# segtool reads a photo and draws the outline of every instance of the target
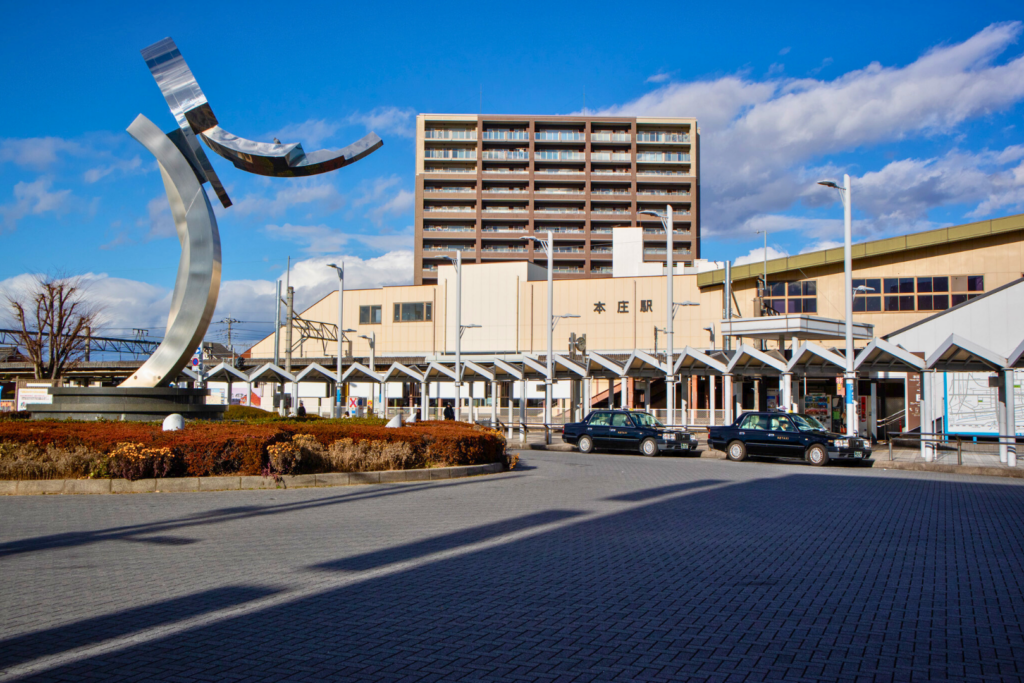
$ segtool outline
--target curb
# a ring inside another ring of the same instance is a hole
[[[305,488],[443,480],[503,472],[503,463],[490,464],[441,468],[345,473],[332,473],[282,476],[279,480],[256,476],[185,477],[179,478],[128,480],[124,479],[0,480],[0,495],[163,493]]]
[[[941,464],[921,462],[901,462],[875,459],[872,464],[872,469],[884,469],[937,472],[942,473],[1000,477],[1007,478],[1024,478],[1024,470],[1015,468],[1004,468]]]

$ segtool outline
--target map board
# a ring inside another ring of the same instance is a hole
[[[989,378],[995,375],[987,373],[944,373],[944,414],[947,433],[979,435],[997,435],[996,406],[996,389],[989,386]],[[1014,385],[1016,428],[1017,435],[1024,435],[1024,371],[1016,370],[1014,374]]]

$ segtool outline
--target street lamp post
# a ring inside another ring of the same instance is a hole
[[[335,269],[338,277],[338,302],[337,325],[336,368],[337,379],[335,390],[335,399],[332,403],[331,418],[337,418],[340,414],[340,383],[342,370],[343,342],[344,331],[343,326],[343,303],[344,281],[344,261],[341,266],[331,263],[326,266]]]
[[[553,308],[553,232],[547,231],[545,241],[533,236],[525,236],[520,239],[531,241],[534,245],[540,244],[547,256],[548,313],[546,366],[544,414],[543,418],[545,426],[545,442],[550,444],[550,432],[547,426],[551,421],[552,388],[553,374],[553,331],[558,319],[564,317],[579,317],[571,315],[554,316]]]
[[[820,185],[838,190],[844,205],[844,259],[845,281],[845,306],[846,310],[845,321],[846,355],[845,390],[846,416],[846,436],[856,436],[856,422],[854,414],[854,382],[856,377],[853,367],[854,362],[853,349],[853,324],[852,320],[853,298],[854,294],[852,284],[852,212],[850,175],[844,173],[844,185],[840,186],[835,181],[818,181]]]
[[[762,299],[766,296],[767,292],[767,240],[768,230],[756,230],[755,234],[764,234],[763,263],[763,288],[761,294]]]
[[[371,331],[370,335],[359,335],[359,337],[365,339],[369,342],[370,350],[370,369],[371,373],[375,373],[375,332]],[[380,389],[379,383],[378,385],[378,389],[375,393],[375,400]],[[386,412],[381,412],[382,416],[386,416]]]

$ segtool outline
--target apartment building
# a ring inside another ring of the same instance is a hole
[[[688,266],[700,257],[700,198],[699,131],[695,118],[642,118],[570,116],[491,116],[422,114],[417,117],[416,159],[415,284],[436,284],[438,267],[459,251],[467,264],[527,260],[546,266],[544,250],[522,237],[554,235],[554,276],[561,279],[611,277],[612,271],[612,229],[618,226],[643,226],[643,261],[666,261],[666,236],[660,219],[638,213],[650,209],[662,211],[671,203],[674,212],[673,259]]]

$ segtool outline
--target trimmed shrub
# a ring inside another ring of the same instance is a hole
[[[133,480],[145,478],[159,478],[171,476],[181,476],[183,469],[180,457],[176,456],[169,448],[147,448],[143,444],[129,443],[120,443],[109,453],[108,470],[111,477]]]
[[[49,446],[42,448],[33,443],[0,443],[0,479],[21,480],[78,478],[93,476],[106,476],[106,455],[82,446],[77,446],[70,450],[64,450]]]

